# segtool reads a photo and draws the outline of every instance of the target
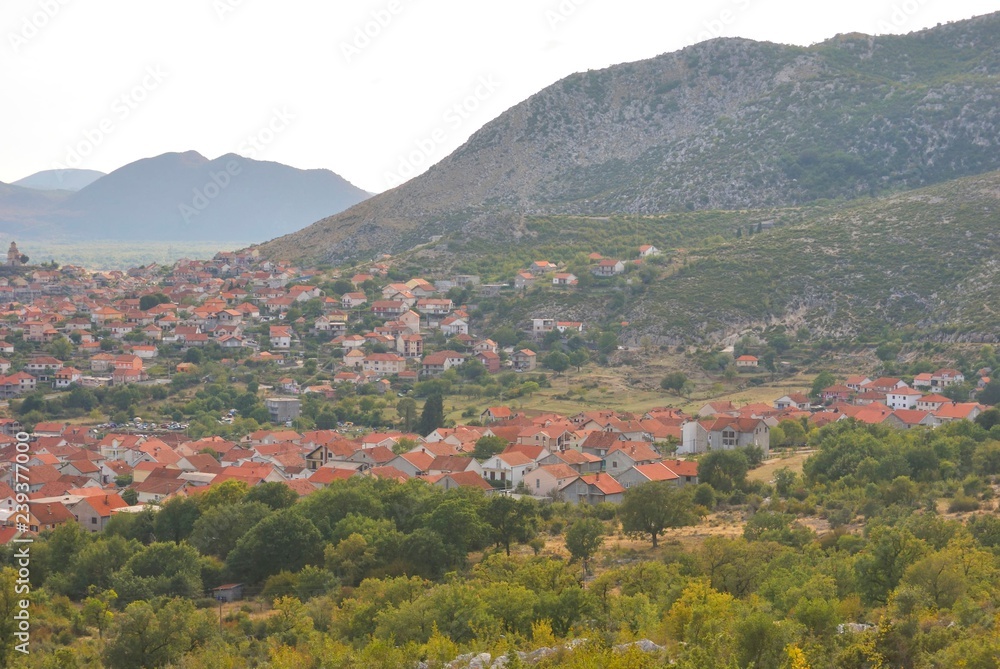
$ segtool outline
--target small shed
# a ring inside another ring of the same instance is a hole
[[[243,583],[236,583],[234,584],[227,584],[212,588],[213,598],[219,601],[228,602],[237,601],[243,599]]]

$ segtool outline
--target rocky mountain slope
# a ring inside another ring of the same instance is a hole
[[[522,235],[522,216],[530,214],[611,214],[787,206],[829,198],[851,198],[917,187],[1000,168],[1000,12],[903,36],[842,35],[808,48],[720,38],[648,60],[570,76],[522,102],[482,128],[467,143],[418,178],[298,232],[261,246],[265,254],[280,258],[338,260],[406,249],[437,235],[509,241]]]

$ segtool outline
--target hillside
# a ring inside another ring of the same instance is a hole
[[[34,199],[16,208],[12,203],[15,195],[25,198],[24,189],[0,196],[0,231],[25,237],[67,240],[219,241],[253,242],[298,229],[309,222],[351,206],[370,195],[328,170],[301,170],[272,162],[256,161],[231,154],[210,160],[193,151],[167,154],[134,162],[101,178],[76,193],[63,196],[28,189]]]
[[[854,201],[772,209],[682,212],[652,216],[618,215],[608,217],[530,216],[523,218],[523,237],[502,247],[483,240],[441,240],[395,257],[395,263],[408,275],[478,274],[485,283],[508,283],[534,260],[546,259],[581,278],[578,288],[553,288],[546,276],[527,292],[482,302],[479,314],[495,325],[525,325],[531,317],[586,321],[591,327],[627,321],[622,343],[636,345],[645,335],[662,344],[729,341],[746,331],[781,324],[794,330],[807,325],[814,337],[879,339],[895,328],[946,341],[993,342],[1000,340],[1000,301],[995,292],[1000,279],[1000,170],[903,193]],[[653,244],[664,254],[611,280],[590,277],[592,251],[615,259],[633,260],[640,244]],[[768,229],[751,237],[746,232],[767,221]]]
[[[77,169],[56,169],[41,171],[16,181],[12,185],[39,190],[55,190],[78,191],[104,176],[106,174],[95,170]]]
[[[1000,168],[1000,112],[995,103],[1000,83],[1000,17],[1000,12],[903,36],[841,35],[808,49],[739,39],[716,39],[648,60],[569,76],[510,109],[472,136],[468,142],[420,177],[299,232],[261,246],[262,252],[276,258],[338,260],[404,250],[437,235],[508,242],[524,235],[523,216],[551,214],[603,215],[791,206],[832,198],[855,198],[927,185]]]
[[[647,333],[671,342],[694,336],[720,339],[750,327],[781,322],[794,327],[806,324],[816,336],[846,337],[875,335],[889,328],[907,327],[940,340],[998,343],[1000,334],[1000,172],[992,172],[813,215],[801,224],[779,227],[765,234],[734,240],[691,255],[679,272],[653,283],[626,315],[633,322],[625,336],[634,339]]]

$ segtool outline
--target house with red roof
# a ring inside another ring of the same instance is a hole
[[[644,483],[665,481],[677,485],[680,481],[679,475],[660,461],[646,464],[639,464],[621,472],[615,477],[622,486],[627,489]]]
[[[902,387],[892,390],[886,394],[886,405],[893,409],[915,409],[918,401],[923,395],[920,391],[907,387]]]
[[[365,466],[360,463],[343,463],[336,466],[324,466],[314,471],[307,479],[310,483],[318,487],[325,487],[338,480],[346,480],[358,474],[364,470]]]
[[[763,450],[765,455],[769,452],[769,437],[770,429],[763,419],[725,416],[718,416],[708,428],[709,446],[710,450],[729,450],[754,445],[759,447]]]
[[[811,401],[809,397],[802,393],[791,393],[775,400],[775,408],[782,410],[790,408],[794,408],[804,411],[808,411],[811,406]]]
[[[485,494],[493,494],[495,490],[492,485],[476,472],[468,471],[464,472],[451,472],[442,474],[435,477],[432,484],[445,490],[449,490],[461,487],[481,489]]]
[[[684,485],[690,484],[694,485],[698,485],[698,462],[693,460],[684,460],[675,459],[662,461],[662,464],[667,467],[678,475],[680,483]]]
[[[616,479],[606,473],[596,473],[583,475],[570,482],[560,490],[560,494],[565,501],[573,504],[580,503],[597,504],[603,502],[618,503],[622,501],[625,489]]]
[[[54,529],[59,525],[75,521],[73,514],[63,503],[52,501],[39,502],[29,501],[29,507],[28,532],[35,534]]]
[[[618,476],[622,473],[636,466],[655,463],[662,459],[660,454],[648,442],[619,441],[610,448],[605,457],[606,471],[613,476]]]
[[[941,390],[951,385],[960,384],[965,382],[965,376],[958,370],[947,368],[943,368],[932,373],[931,378],[931,389],[936,392]]]
[[[934,412],[936,411],[946,404],[950,404],[954,401],[945,396],[938,394],[930,394],[921,397],[917,400],[916,409],[921,411]]]
[[[72,512],[80,526],[89,532],[101,532],[116,510],[129,506],[118,493],[110,492],[98,492],[98,494],[86,496],[72,507]]]
[[[964,420],[973,421],[986,407],[977,403],[963,403],[954,402],[941,406],[938,410],[933,412],[933,418],[936,424],[940,425],[957,420]]]
[[[735,359],[735,364],[738,369],[751,369],[759,367],[759,359],[756,357],[748,354],[744,354]]]
[[[579,472],[566,464],[558,463],[556,464],[543,465],[532,470],[526,475],[525,484],[530,494],[534,496],[546,496],[558,492],[571,482],[581,476]]]

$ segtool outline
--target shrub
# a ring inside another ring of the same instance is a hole
[[[952,513],[957,513],[974,511],[980,508],[979,502],[975,498],[962,494],[960,494],[955,496],[949,505],[948,510]]]

